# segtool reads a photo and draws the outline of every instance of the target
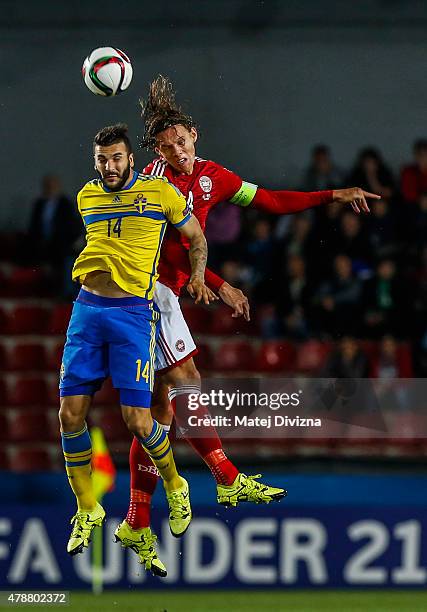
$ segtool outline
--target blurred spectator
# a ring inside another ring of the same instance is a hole
[[[246,246],[246,251],[247,255],[245,261],[248,265],[250,272],[253,289],[252,295],[254,300],[259,303],[272,302],[276,293],[276,289],[273,285],[272,280],[274,272],[275,250],[275,243],[273,238],[271,224],[269,220],[260,217],[255,223],[252,232],[252,236],[249,240]]]
[[[406,211],[406,215],[401,224],[406,226],[405,236],[412,254],[416,256],[427,242],[427,192],[420,193],[420,195],[415,205],[411,206],[409,210]]]
[[[372,259],[372,251],[370,247],[369,238],[362,225],[362,218],[348,210],[342,214],[338,231],[334,240],[331,245],[334,253],[345,253],[353,262],[353,266],[356,271],[368,267]]]
[[[314,258],[315,267],[314,271],[316,274],[322,274],[321,266],[323,262],[327,260],[331,262],[333,257],[336,253],[335,246],[340,224],[340,219],[343,209],[341,204],[334,202],[326,206],[317,207],[315,210],[315,221],[313,224],[313,237],[312,241],[315,249],[315,260]]]
[[[395,188],[393,176],[391,171],[385,164],[379,152],[375,149],[370,147],[362,150],[359,155],[355,165],[347,180],[349,186],[360,187],[365,190],[382,196],[389,199],[394,195]]]
[[[52,276],[52,289],[63,297],[67,297],[72,290],[71,277],[71,269],[72,263],[77,253],[76,242],[83,234],[83,228],[81,220],[77,213],[76,206],[63,192],[61,181],[56,175],[46,175],[42,181],[42,194],[33,202],[29,228],[29,237],[30,257],[34,264],[49,264]]]
[[[410,314],[413,330],[412,336],[416,341],[415,350],[421,353],[416,355],[414,361],[416,367],[421,366],[417,373],[422,377],[427,376],[427,322],[426,318],[427,306],[427,245],[425,245],[418,256],[417,266],[411,279],[410,280],[411,284],[414,288],[414,298],[410,305],[411,307]],[[409,337],[408,332],[404,336]]]
[[[398,252],[399,242],[397,239],[396,217],[391,210],[388,200],[384,199],[377,201],[371,210],[371,214],[366,218],[367,228],[367,234],[371,251],[377,259],[394,256]]]
[[[292,217],[291,226],[291,230],[286,238],[282,243],[285,256],[285,261],[280,264],[285,265],[289,255],[296,255],[304,258],[309,267],[314,255],[314,247],[312,230],[313,224],[312,217],[304,213],[300,213]]]
[[[388,333],[399,336],[406,328],[408,332],[414,322],[407,315],[407,305],[412,301],[408,291],[397,276],[395,262],[389,259],[385,259],[378,264],[374,277],[366,282],[364,294],[365,316],[365,330],[368,337],[378,338]]]
[[[219,267],[224,260],[237,258],[238,254],[238,240],[240,235],[241,225],[241,209],[237,206],[232,206],[225,203],[221,203],[214,207],[209,214],[206,227],[206,235],[209,246],[209,264],[214,268]]]
[[[304,259],[298,255],[289,255],[287,262],[287,268],[284,282],[280,282],[278,289],[278,307],[280,315],[282,318],[285,335],[296,340],[302,339],[306,339],[308,336],[307,313],[309,308],[312,292],[312,288],[307,277]]]
[[[221,275],[224,280],[230,284],[236,287],[241,288],[246,279],[248,275],[244,268],[240,265],[238,261],[232,260],[227,260],[222,264],[221,269]]]
[[[402,346],[400,351],[399,346],[395,338],[391,335],[387,335],[382,338],[379,348],[379,354],[377,358],[372,361],[371,368],[371,376],[375,378],[386,379],[406,378],[414,376],[411,365],[411,357],[407,346]]]
[[[368,374],[368,359],[359,346],[356,340],[352,337],[347,336],[342,338],[338,347],[335,351],[331,353],[322,371],[322,376],[328,378],[365,378]]]
[[[360,298],[362,291],[361,282],[355,276],[353,272],[351,259],[345,255],[337,255],[334,260],[334,273],[332,278],[322,284],[316,297],[317,309],[317,324],[320,331],[326,331],[329,335],[343,334],[357,334],[360,329]]]
[[[267,339],[272,339],[281,338],[283,335],[283,331],[278,313],[278,308],[276,304],[266,303],[258,307],[254,313],[260,332],[262,338]]]
[[[305,172],[305,176],[302,184],[301,189],[305,191],[315,191],[322,190],[337,189],[341,187],[343,182],[343,172],[333,163],[329,147],[323,144],[319,144],[312,149],[311,156],[311,162]]]
[[[406,166],[403,168],[401,176],[401,192],[406,202],[411,203],[418,201],[422,193],[427,192],[427,139],[420,139],[415,142],[413,147],[414,163]]]
[[[382,338],[380,345],[380,350],[378,358],[373,361],[371,374],[373,378],[390,379],[394,379],[399,377],[399,367],[397,357],[397,342],[393,336],[387,335]]]

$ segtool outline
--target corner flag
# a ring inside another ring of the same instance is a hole
[[[110,455],[108,449],[102,430],[97,427],[93,427],[90,432],[92,443],[92,479],[95,495],[98,502],[102,502],[102,499],[105,494],[113,489],[115,480],[116,470]],[[101,530],[95,530],[93,536],[92,576],[92,589],[95,594],[100,594],[103,590],[103,538]]]
[[[108,449],[102,430],[98,427],[93,427],[90,432],[92,443],[92,478],[95,495],[99,502],[105,494],[113,489],[115,480],[116,470],[110,455]]]

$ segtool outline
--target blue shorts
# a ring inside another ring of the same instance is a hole
[[[114,388],[120,389],[120,400],[122,405],[150,408],[154,379],[154,362],[155,346],[158,334],[160,316],[157,308],[153,302],[140,297],[118,298],[101,297],[81,289],[75,302],[67,332],[67,337],[64,349],[59,387],[61,396],[80,395],[91,395],[100,388],[104,379],[111,375]]]

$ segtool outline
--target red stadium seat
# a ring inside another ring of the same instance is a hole
[[[5,381],[1,380],[0,381],[0,410],[6,405],[7,391],[7,387]]]
[[[7,440],[9,436],[9,431],[8,420],[5,414],[4,413],[0,413],[0,442],[2,442],[7,441]]]
[[[212,315],[211,310],[200,305],[197,305],[191,302],[183,301],[181,307],[188,326],[192,334],[204,334],[208,333],[210,324],[211,316]]]
[[[256,358],[255,365],[255,369],[262,372],[279,372],[288,373],[295,369],[295,363],[296,351],[294,345],[285,341],[267,341],[262,344],[259,349]]]
[[[214,361],[214,368],[219,371],[244,371],[253,369],[255,361],[253,347],[249,342],[241,341],[229,341],[223,343],[216,351]]]
[[[48,405],[59,409],[60,396],[59,398],[59,376],[54,376],[52,377],[48,377],[47,388],[47,394],[46,401]]]
[[[94,403],[98,405],[119,405],[119,394],[117,390],[113,388],[111,378],[107,378],[104,382],[101,389],[95,394],[94,399]]]
[[[16,442],[33,442],[37,443],[46,442],[52,439],[51,434],[52,429],[46,411],[27,409],[17,411],[12,417],[9,426],[9,436],[11,441]]]
[[[48,311],[46,308],[38,306],[16,306],[9,314],[5,330],[5,333],[12,335],[19,334],[42,334],[45,332],[48,315]]]
[[[116,407],[105,409],[97,420],[104,433],[107,441],[116,442],[118,441],[129,442],[129,447],[132,440],[132,435],[125,424],[122,416],[120,407],[117,405]]]
[[[315,340],[309,340],[298,346],[297,350],[296,367],[297,371],[303,373],[309,373],[313,374],[319,371],[323,365],[324,365],[328,355],[332,349],[331,343],[325,343]]]
[[[47,410],[46,415],[47,413],[49,432],[48,438],[53,442],[60,444],[61,435],[60,432],[60,426],[58,414],[58,408],[55,407]]]
[[[49,320],[47,327],[47,332],[51,334],[60,334],[64,335],[66,332],[71,314],[72,308],[72,304],[59,304],[54,307]]]
[[[401,343],[397,345],[395,365],[396,363],[397,375],[400,378],[410,378],[414,377],[411,347],[409,343]],[[362,347],[369,347],[367,351],[365,350],[369,357],[370,365],[370,376],[375,378],[378,377],[378,373],[380,364],[380,343],[370,343],[371,347],[365,340],[361,343]]]
[[[27,377],[25,378],[19,378],[9,387],[7,395],[7,403],[11,405],[18,406],[46,405],[48,396],[48,391],[46,383],[44,379],[39,377]]]
[[[12,471],[23,472],[45,471],[53,469],[55,466],[47,450],[43,448],[35,448],[31,449],[18,449],[12,456],[10,460],[10,468]]]
[[[203,343],[199,344],[198,342],[197,346],[198,352],[194,357],[195,363],[198,368],[202,370],[207,370],[211,369],[213,365],[213,361],[212,352],[209,345]]]
[[[27,268],[15,267],[9,277],[7,284],[7,292],[9,296],[16,297],[26,296],[31,297],[43,293],[44,288],[43,286],[45,278],[42,270],[37,268]]]
[[[225,304],[220,304],[212,312],[211,324],[209,329],[205,329],[205,333],[209,333],[213,335],[223,335],[232,336],[235,334],[247,334],[251,333],[252,329],[250,322],[247,322],[243,317],[233,318],[232,316],[233,310]]]
[[[0,271],[0,296],[5,297],[3,296],[7,296],[7,285],[8,287],[7,279],[1,270]]]
[[[63,351],[64,347],[64,341],[61,340],[60,342],[56,343],[48,348],[47,346],[45,350],[46,356],[46,365],[48,369],[52,371],[59,372],[62,360]]]
[[[361,340],[359,343],[360,348],[366,356],[370,362],[374,361],[378,358],[379,352],[379,345],[377,342],[368,340]]]
[[[4,334],[5,332],[6,334],[7,325],[7,321],[8,317],[5,310],[4,310],[0,308],[0,333]]]
[[[6,366],[8,370],[13,371],[43,370],[45,367],[45,354],[43,345],[35,343],[18,343],[8,353]]]
[[[402,343],[398,345],[397,352],[397,358],[399,374],[399,378],[411,378],[414,376],[412,358],[411,346],[407,343]]]
[[[0,370],[2,370],[6,368],[7,358],[7,351],[5,347],[6,346],[0,345]]]

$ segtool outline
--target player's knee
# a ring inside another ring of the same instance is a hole
[[[150,410],[145,408],[128,408],[123,411],[123,417],[128,428],[131,433],[138,438],[145,438],[152,432],[153,422],[151,415]]]
[[[70,432],[79,431],[84,426],[85,418],[87,410],[85,405],[81,402],[75,401],[75,398],[63,397],[61,400],[60,409],[58,415],[62,432]]]
[[[170,402],[167,396],[166,401],[161,401],[153,403],[151,410],[152,416],[158,421],[163,424],[168,425],[172,422],[174,414]]]
[[[165,375],[168,384],[175,387],[184,384],[200,385],[201,379],[200,373],[197,369],[193,359],[192,358],[172,369]]]

